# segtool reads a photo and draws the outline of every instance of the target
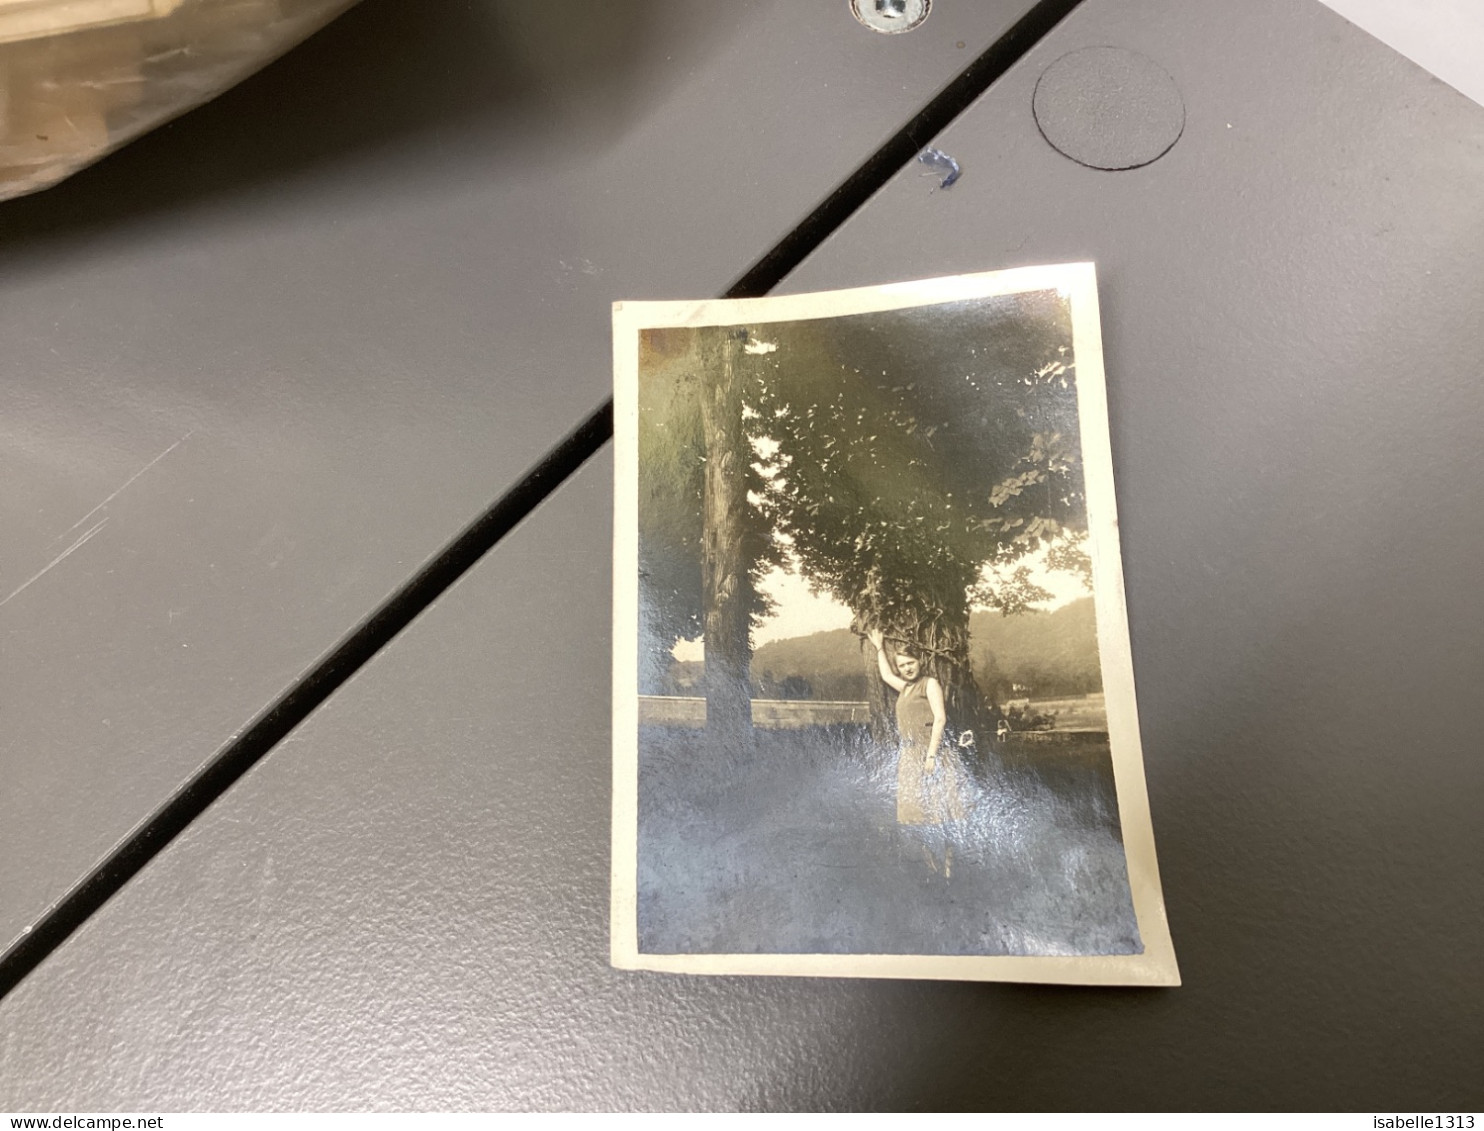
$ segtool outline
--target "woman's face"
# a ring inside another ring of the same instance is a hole
[[[904,654],[898,653],[895,658],[897,669],[902,678],[909,682],[916,680],[920,672],[920,660]]]

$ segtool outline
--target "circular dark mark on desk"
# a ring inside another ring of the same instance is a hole
[[[1089,167],[1106,170],[1126,170],[1146,165],[1165,155],[1181,137],[1186,119],[1183,99],[1172,77],[1151,59],[1132,51],[1113,47],[1093,47],[1072,52],[1056,60],[1041,74],[1033,98],[1033,110],[1039,130],[1051,145],[1070,159]]]

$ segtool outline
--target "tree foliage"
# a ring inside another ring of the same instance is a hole
[[[973,725],[981,705],[968,663],[968,620],[971,603],[1015,611],[1040,596],[1026,570],[1003,569],[1052,541],[1071,546],[1086,522],[1069,317],[1064,301],[1053,291],[932,307],[755,328],[755,335],[778,344],[750,392],[757,434],[764,438],[762,510],[804,576],[852,609],[859,633],[875,628],[927,652],[928,666],[948,691],[950,713],[960,725]]]
[[[786,561],[814,585],[852,609],[858,634],[878,627],[892,639],[919,647],[947,692],[951,721],[962,727],[979,723],[980,697],[969,666],[969,609],[974,605],[1016,612],[1042,596],[1020,562],[1050,544],[1061,568],[1089,568],[1079,543],[1087,526],[1069,312],[1060,294],[1045,291],[904,310],[747,326],[740,369],[745,426],[755,459],[747,471],[752,520],[744,553],[754,583],[773,564]],[[699,571],[703,471],[706,453],[697,398],[708,337],[736,331],[720,328],[646,331],[640,397],[640,599],[652,674],[677,640],[697,635],[702,618]],[[871,678],[878,737],[891,726],[885,685]],[[764,598],[754,596],[753,620],[766,612]]]

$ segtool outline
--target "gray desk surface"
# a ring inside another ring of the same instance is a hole
[[[605,398],[609,383],[608,304],[632,296],[721,293],[1028,8],[1030,0],[943,5],[918,32],[892,37],[862,29],[839,4],[670,1],[625,5],[487,3],[441,5],[435,19],[388,0],[371,0],[246,86],[52,192],[5,206],[0,227],[0,421],[0,521],[8,534],[0,567],[0,686],[5,687],[0,806],[0,950]]]
[[[639,976],[606,968],[608,456],[586,466],[0,1003],[0,1107],[825,1107],[1476,1108],[1484,1101],[1474,1061],[1484,1030],[1479,811],[1484,794],[1477,656],[1484,611],[1472,565],[1484,544],[1478,298],[1484,287],[1484,111],[1317,5],[1275,0],[1089,0],[937,139],[966,169],[952,193],[928,193],[914,168],[895,178],[784,283],[797,290],[1042,261],[1097,258],[1101,270],[1114,448],[1148,776],[1169,910],[1186,985],[1171,992]],[[1186,134],[1165,158],[1135,173],[1095,173],[1047,148],[1028,112],[1036,76],[1070,50],[1107,42],[1138,49],[1170,72],[1186,99]]]

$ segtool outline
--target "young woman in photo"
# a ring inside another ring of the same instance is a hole
[[[897,824],[918,833],[933,869],[949,879],[952,871],[952,846],[945,824],[963,819],[966,813],[965,788],[958,764],[943,742],[946,717],[944,693],[939,680],[926,673],[922,654],[909,644],[894,648],[894,660],[888,658],[884,633],[874,629],[868,635],[877,652],[878,670],[883,681],[897,692],[896,715],[899,743],[897,774]]]

